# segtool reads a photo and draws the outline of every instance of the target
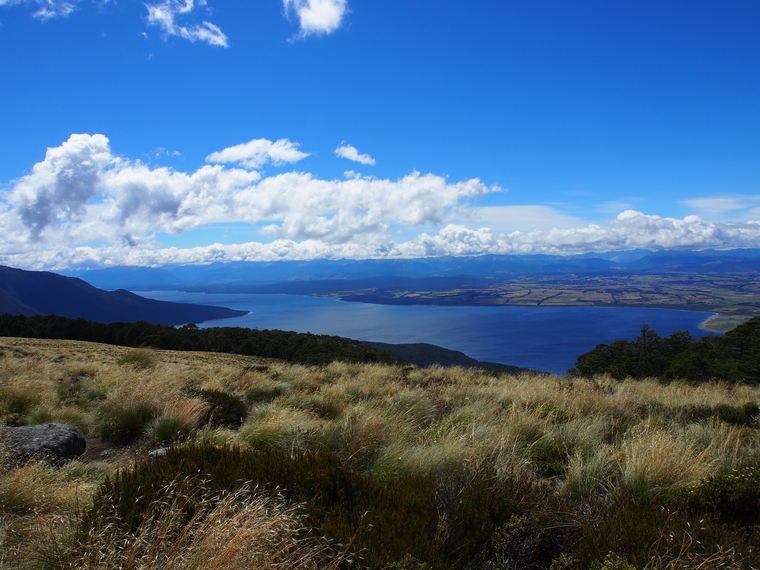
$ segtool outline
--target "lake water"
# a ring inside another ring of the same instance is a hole
[[[615,340],[633,340],[645,323],[663,337],[677,330],[686,330],[698,338],[708,333],[698,327],[713,313],[656,309],[577,307],[480,307],[398,306],[345,302],[338,299],[289,295],[253,294],[212,294],[169,291],[135,292],[146,297],[168,301],[215,305],[250,311],[246,316],[204,322],[199,327],[232,326],[266,329],[276,329],[334,335],[360,340],[399,344],[424,342],[460,351],[477,360],[495,362],[562,374],[575,364],[577,356],[590,350],[600,343],[609,343]]]

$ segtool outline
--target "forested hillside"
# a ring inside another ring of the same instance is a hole
[[[590,377],[599,374],[608,374],[617,379],[653,377],[698,381],[713,380],[757,384],[760,380],[760,316],[743,323],[723,336],[704,336],[699,342],[686,332],[674,332],[669,338],[662,337],[644,325],[639,336],[632,341],[616,341],[610,344],[599,344],[593,350],[578,357],[576,367],[569,370],[571,375]]]
[[[172,350],[219,352],[273,358],[304,364],[327,364],[334,361],[391,363],[395,360],[390,353],[379,351],[360,342],[342,337],[276,330],[260,330],[237,327],[218,327],[203,329],[191,324],[179,328],[153,324],[143,321],[129,323],[119,322],[106,324],[80,319],[69,319],[53,315],[29,317],[5,314],[0,317],[0,336],[52,339],[80,340],[132,347],[149,347]]]

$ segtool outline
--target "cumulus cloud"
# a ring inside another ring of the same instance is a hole
[[[707,222],[696,216],[688,216],[682,220],[651,215],[629,209],[604,226],[594,224],[565,229],[538,229],[526,232],[499,233],[487,228],[473,230],[460,225],[448,225],[435,235],[422,234],[404,244],[399,244],[399,252],[402,257],[417,257],[443,255],[515,254],[553,254],[564,255],[621,250],[638,249],[659,250],[663,249],[746,248],[760,247],[760,222],[728,223]]]
[[[112,158],[108,146],[108,139],[100,134],[92,136],[75,134],[59,147],[48,149],[44,161],[36,164],[33,168],[32,173],[22,178],[14,187],[9,200],[14,206],[19,218],[28,229],[33,239],[38,239],[42,231],[56,220],[74,222],[84,214],[85,204],[97,194],[102,170],[108,165]]]
[[[713,222],[692,215],[679,220],[627,210],[605,224],[585,225],[546,206],[476,207],[477,200],[499,188],[486,186],[476,178],[454,183],[440,176],[415,172],[396,180],[354,176],[339,180],[325,180],[308,173],[288,172],[266,177],[252,169],[209,164],[187,173],[117,156],[104,135],[75,134],[58,147],[48,149],[44,158],[0,196],[0,263],[34,269],[113,265],[153,265],[169,263],[206,263],[211,261],[337,258],[403,258],[448,255],[513,254],[527,253],[572,254],[641,248],[646,249],[760,247],[760,222]],[[248,223],[271,241],[189,248],[162,248],[157,241],[159,233],[176,234],[218,223]],[[234,146],[208,156],[240,163],[281,160],[296,148],[284,138],[283,154],[271,150],[277,143],[265,145],[268,151],[256,154]],[[543,220],[543,228],[501,232],[497,222],[529,218],[529,228]],[[403,241],[393,240],[399,227],[412,237]],[[468,225],[450,222],[469,217]]]
[[[167,0],[157,4],[146,4],[148,15],[147,19],[148,25],[157,26],[164,36],[177,36],[192,42],[199,41],[222,47],[228,47],[228,38],[217,25],[207,21],[193,25],[180,25],[177,21],[187,18],[195,8],[194,0]],[[206,6],[205,0],[198,0],[198,6]]]
[[[164,167],[157,168],[113,155],[105,135],[74,135],[59,147],[48,149],[44,159],[29,174],[16,181],[0,202],[0,257],[19,254],[40,255],[56,249],[59,262],[93,241],[110,244],[103,251],[156,247],[152,241],[157,233],[180,233],[214,223],[245,222],[263,228],[262,233],[292,255],[303,255],[303,246],[282,244],[311,243],[316,251],[328,254],[331,247],[357,255],[389,247],[392,225],[436,226],[450,218],[452,210],[493,190],[476,179],[453,183],[438,175],[414,173],[394,181],[360,177],[343,180],[322,180],[308,173],[290,172],[264,178],[255,170],[208,164],[191,173]],[[212,159],[247,162],[296,160],[301,153],[288,141],[266,144],[267,152],[256,154],[235,146],[213,154]]]
[[[347,0],[283,0],[284,7],[287,14],[295,13],[299,21],[300,32],[299,37],[305,37],[310,35],[329,34],[338,29],[341,25],[344,17],[348,13]]]
[[[376,165],[376,160],[368,154],[360,154],[356,148],[351,145],[343,143],[338,147],[336,148],[334,152],[336,156],[344,158],[367,165]]]
[[[274,142],[266,139],[255,139],[245,143],[227,148],[211,154],[206,157],[206,162],[223,163],[237,163],[247,168],[256,169],[270,162],[275,165],[280,165],[288,163],[295,163],[310,155],[297,149],[301,145],[286,139],[280,139]]]
[[[15,266],[37,269],[62,269],[68,267],[99,267],[111,265],[148,265],[206,263],[214,261],[267,261],[320,259],[413,258],[444,255],[465,256],[487,254],[577,254],[592,251],[606,251],[624,249],[707,248],[760,247],[760,222],[748,222],[740,224],[719,224],[706,222],[692,215],[682,220],[649,215],[634,211],[628,211],[621,214],[607,226],[591,225],[563,230],[552,229],[506,234],[483,228],[475,230],[452,224],[431,235],[424,233],[402,243],[395,243],[390,238],[333,243],[318,239],[293,240],[278,239],[269,243],[217,244],[191,248],[160,248],[155,244],[147,243],[135,248],[123,243],[102,247],[83,246],[62,248],[0,256],[5,262]]]
[[[0,0],[0,6],[8,6],[24,4],[28,4],[37,7],[37,11],[33,12],[33,16],[43,20],[56,17],[66,17],[76,10],[76,5],[79,0],[68,1],[62,0]]]

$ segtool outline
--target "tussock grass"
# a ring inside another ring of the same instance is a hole
[[[158,493],[159,497],[148,508],[149,514],[134,532],[125,532],[118,518],[104,516],[82,536],[77,536],[72,524],[47,520],[36,529],[56,533],[55,539],[49,534],[37,543],[37,548],[9,548],[4,561],[32,568],[77,568],[83,570],[110,570],[117,568],[132,570],[224,570],[285,568],[295,570],[338,569],[345,559],[324,540],[305,536],[303,505],[289,503],[282,496],[250,491],[245,487],[220,496],[210,494],[188,495],[181,484],[172,483]]]
[[[282,496],[252,493],[246,487],[220,497],[208,496],[190,497],[182,491],[182,485],[169,485],[150,507],[150,514],[133,533],[123,536],[117,521],[103,520],[103,524],[92,528],[70,565],[85,570],[109,570],[115,568],[139,570],[200,570],[213,569],[224,570],[286,568],[296,570],[337,569],[342,561],[325,542],[304,536],[304,506],[289,504]],[[186,512],[193,513],[188,519]]]
[[[660,382],[656,379],[617,381],[608,377],[584,379],[537,375],[506,376],[472,369],[432,367],[428,369],[370,364],[333,363],[317,368],[245,356],[134,350],[88,343],[0,338],[0,423],[14,425],[58,421],[76,425],[83,433],[96,435],[111,443],[147,449],[191,440],[279,451],[291,456],[326,451],[335,453],[345,464],[384,483],[402,478],[431,476],[442,485],[452,473],[492,473],[496,482],[528,497],[544,495],[566,510],[560,525],[605,525],[621,534],[635,532],[611,514],[618,505],[654,504],[672,490],[691,486],[711,476],[760,464],[759,386],[715,383]],[[32,462],[21,468],[0,472],[0,508],[14,518],[3,522],[6,544],[20,544],[33,522],[62,512],[72,516],[73,503],[84,504],[107,468],[87,472],[80,464],[60,471]],[[684,529],[666,535],[643,535],[627,544],[586,546],[581,539],[572,539],[583,561],[567,568],[590,568],[593,561],[603,564],[611,548],[630,562],[635,548],[654,549],[648,568],[708,568],[739,553],[721,545],[683,547]],[[210,408],[214,392],[220,400],[245,406],[245,422],[214,423]],[[187,527],[187,548],[203,550],[200,530],[206,518]],[[90,557],[82,567],[106,568],[95,553],[106,546],[92,538]],[[168,552],[161,551],[166,567],[189,568]],[[288,513],[303,523],[288,506],[268,500],[272,511]],[[144,544],[131,551],[136,560],[159,545]],[[657,518],[651,512],[652,525],[671,525],[673,518]],[[246,516],[228,504],[227,517]],[[543,532],[532,522],[519,532]],[[153,519],[153,530],[169,522]],[[225,540],[233,544],[238,538],[227,533]],[[214,509],[209,505],[202,508],[205,517]],[[122,562],[104,558],[115,568]],[[662,557],[672,549],[670,563]],[[83,377],[72,383],[65,380],[73,376]],[[65,535],[64,524],[54,532]],[[36,481],[23,489],[24,480]],[[297,542],[298,531],[288,540]]]

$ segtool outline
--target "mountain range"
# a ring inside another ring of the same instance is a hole
[[[511,279],[523,276],[572,274],[580,276],[673,273],[686,272],[704,274],[737,273],[760,274],[760,249],[737,249],[724,251],[713,250],[693,251],[662,251],[636,250],[574,256],[538,255],[489,255],[470,257],[445,257],[387,260],[329,260],[215,263],[204,265],[167,265],[159,268],[137,267],[122,267],[69,271],[66,275],[81,278],[98,287],[110,290],[122,288],[134,291],[163,290],[264,293],[273,292],[299,294],[332,292],[338,289],[360,289],[363,285],[375,287],[401,286],[409,280],[424,279],[435,289],[453,288],[464,282],[471,283]]]

